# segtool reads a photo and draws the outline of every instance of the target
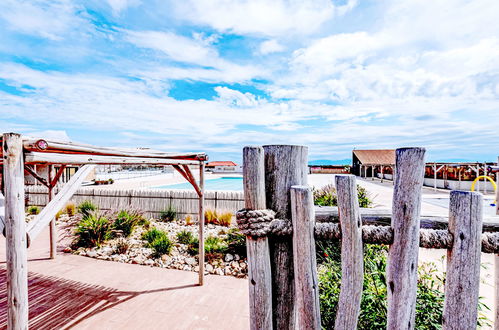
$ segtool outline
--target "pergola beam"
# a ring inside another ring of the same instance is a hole
[[[192,160],[158,158],[136,157],[91,155],[75,154],[61,154],[42,152],[27,152],[25,155],[25,162],[28,164],[50,164],[73,165],[91,164],[102,165],[110,165],[114,164],[119,165],[176,165],[180,164],[185,165],[196,165],[200,162]]]

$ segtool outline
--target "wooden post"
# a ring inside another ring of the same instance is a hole
[[[56,222],[55,218],[53,218],[50,223],[49,227],[50,231],[50,259],[55,259],[56,255],[57,247],[57,233]],[[49,202],[53,199],[54,195],[53,188],[55,187],[50,183],[52,183],[53,177],[53,169],[54,171],[53,165],[49,165],[48,168],[48,181],[49,185],[48,190],[48,202]]]
[[[270,260],[269,241],[266,236],[257,238],[247,236],[246,240],[248,259],[248,273],[249,293],[250,315],[250,329],[256,330],[263,329],[272,329],[272,281]],[[264,158],[264,151],[262,147],[245,147],[243,150],[243,178],[245,202],[245,208],[254,210],[266,209]]]
[[[382,165],[381,168],[381,183],[383,183],[384,177],[384,165]]]
[[[338,199],[338,210],[342,235],[341,238],[341,263],[342,271],[341,288],[335,324],[335,329],[356,329],[359,315],[363,286],[364,271],[363,266],[362,222],[361,218],[357,193],[356,180],[354,176],[348,175],[336,175],[336,184]]]
[[[435,162],[433,166],[434,172],[434,191],[438,190],[437,189],[437,167]]]
[[[27,271],[27,243],[25,216],[24,183],[24,171],[22,141],[20,134],[10,133],[4,133],[3,138],[3,178],[5,181],[5,218],[6,240],[7,284],[7,329],[28,329],[28,294]]]
[[[306,185],[308,168],[307,163],[308,148],[304,146],[277,145],[264,146],[265,162],[266,205],[276,212],[276,217],[282,219],[291,219],[290,187],[294,185]],[[281,330],[294,329],[295,318],[294,270],[293,266],[292,237],[272,237],[269,241],[271,255],[272,279],[273,321],[273,328]]]
[[[393,243],[389,249],[388,263],[387,267],[388,309],[387,329],[413,329],[415,325],[415,317],[419,239],[421,199],[421,190],[423,185],[425,162],[425,148],[402,148],[396,150],[396,166],[392,212],[392,227],[394,235]]]
[[[499,254],[496,254],[495,259],[495,320],[494,324],[495,330],[499,330]],[[497,185],[495,202],[496,204],[496,214],[499,215],[499,172],[496,172],[496,187]],[[499,167],[499,156],[498,158],[497,164]]]
[[[201,287],[204,283],[204,261],[205,257],[204,244],[204,221],[205,223],[204,214],[204,202],[205,198],[204,193],[204,174],[205,164],[203,160],[199,164],[199,176],[200,174],[199,183],[200,194],[199,197],[199,222],[198,220],[199,242],[199,284]]]
[[[371,179],[374,180],[374,166],[371,166]]]
[[[308,186],[291,186],[291,193],[292,214],[293,232],[293,252],[295,283],[297,320],[297,329],[321,329],[320,307],[319,300],[319,288],[317,274],[317,265],[314,233],[315,231],[315,216],[312,192]]]
[[[477,314],[479,291],[480,271],[483,198],[481,194],[476,192],[452,191],[450,196],[449,219],[449,232],[454,236],[452,249],[448,250],[446,279],[445,284],[445,297],[443,317],[443,329],[475,329],[477,324]]]

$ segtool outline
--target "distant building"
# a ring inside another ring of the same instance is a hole
[[[241,172],[241,167],[237,164],[231,161],[211,161],[213,162],[208,162],[205,167],[207,171],[209,171],[215,173],[237,173]]]
[[[364,177],[372,177],[377,176],[383,178],[392,179],[393,170],[395,165],[395,149],[379,149],[377,150],[353,150],[352,159],[352,174]]]
[[[350,165],[319,165],[315,164],[313,165],[309,165],[309,173],[312,174],[349,174],[350,172]]]

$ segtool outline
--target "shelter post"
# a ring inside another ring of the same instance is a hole
[[[50,259],[55,259],[56,255],[57,243],[57,233],[56,222],[55,218],[53,218],[50,223],[49,227],[50,231]],[[50,203],[54,196],[54,192],[53,189],[55,185],[52,184],[53,178],[53,173],[54,169],[53,165],[49,165],[48,168],[48,181],[49,185],[48,190],[48,202]]]
[[[7,329],[28,329],[28,292],[27,269],[27,243],[25,216],[24,183],[24,172],[22,140],[20,134],[10,133],[5,133],[3,136],[3,179],[5,182],[5,220],[6,244],[7,288]]]
[[[205,165],[204,161],[199,161],[199,188],[200,192],[199,197],[199,221],[198,219],[199,227],[199,284],[201,287],[204,283],[204,261],[205,257],[204,244],[204,221],[205,223],[204,214],[204,202],[205,198],[204,193],[204,173]]]

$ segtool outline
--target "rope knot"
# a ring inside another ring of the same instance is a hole
[[[260,237],[267,236],[271,232],[271,228],[270,223],[274,220],[275,216],[275,212],[271,210],[257,210],[243,209],[235,213],[237,222],[239,228],[242,233],[248,236],[256,237]]]

